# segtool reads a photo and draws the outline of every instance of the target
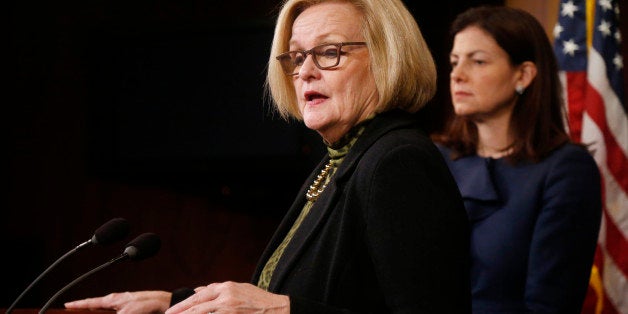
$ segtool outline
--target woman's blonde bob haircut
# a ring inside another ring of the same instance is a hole
[[[278,16],[270,54],[266,84],[266,90],[279,114],[285,119],[294,118],[302,121],[302,116],[299,110],[293,81],[294,77],[285,74],[275,57],[280,54],[289,50],[289,43],[292,33],[292,27],[296,17],[308,7],[325,2],[346,2],[355,6],[363,14],[363,35],[369,49],[371,69],[374,76],[379,99],[376,111],[383,112],[397,107],[411,113],[418,111],[433,97],[436,91],[436,67],[430,51],[414,18],[400,0],[286,0]]]

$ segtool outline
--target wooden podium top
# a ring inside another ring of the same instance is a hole
[[[70,309],[53,308],[46,310],[45,314],[111,314],[116,312],[112,310],[96,310],[98,309],[90,310],[80,310]],[[38,314],[41,309],[25,309],[21,308],[12,310],[11,314]],[[2,313],[6,313],[6,309],[1,309],[0,312]]]

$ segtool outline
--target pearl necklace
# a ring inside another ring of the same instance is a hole
[[[327,178],[332,168],[332,161],[330,160],[321,171],[314,181],[310,186],[306,194],[306,199],[313,202],[317,200],[318,196],[323,192],[327,185]]]
[[[511,155],[514,151],[514,147],[507,148],[509,149],[499,151],[493,150],[492,154],[488,149],[484,148],[482,148],[478,149],[477,154],[482,157],[487,158],[498,159]]]

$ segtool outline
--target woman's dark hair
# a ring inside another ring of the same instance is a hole
[[[457,33],[471,26],[477,27],[489,34],[508,55],[513,66],[528,61],[533,62],[537,68],[537,75],[516,102],[510,123],[515,137],[509,160],[515,162],[524,160],[539,161],[553,150],[570,140],[565,127],[565,119],[562,89],[558,74],[558,67],[551,44],[543,28],[534,16],[522,10],[504,6],[480,6],[468,10],[457,16],[451,26],[449,34],[451,44]],[[477,130],[473,122],[469,119],[452,114],[444,129],[444,134],[436,135],[433,139],[451,148],[454,153],[453,158],[475,154],[478,139]]]

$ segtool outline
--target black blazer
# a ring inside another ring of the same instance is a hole
[[[349,152],[325,190],[320,196],[287,247],[270,282],[269,292],[290,295],[291,313],[470,313],[469,266],[469,225],[459,192],[442,156],[425,133],[421,131],[413,115],[397,110],[376,116]],[[306,202],[305,195],[307,189],[328,159],[326,156],[306,181],[262,256],[251,282],[257,283],[260,273],[268,259],[287,233]]]

